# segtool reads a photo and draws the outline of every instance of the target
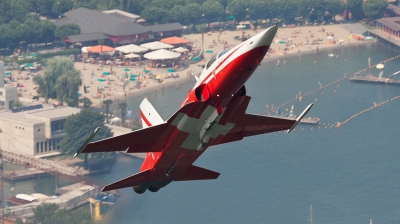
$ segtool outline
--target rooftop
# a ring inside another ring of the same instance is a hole
[[[133,24],[137,25],[133,27],[137,29],[142,26],[134,23],[132,19],[128,17],[121,15],[122,16],[117,16],[110,14],[104,13],[98,10],[93,10],[81,7],[77,9],[67,12],[63,14],[63,18],[57,20],[55,23],[58,26],[65,24],[72,23],[78,24],[81,30],[81,34],[96,33],[101,32],[111,34],[108,31],[118,24]],[[117,33],[113,33],[113,35],[121,35]],[[127,28],[131,30],[131,27]],[[129,20],[126,19],[129,18]]]
[[[98,32],[94,32],[96,33],[87,33],[83,34],[75,35],[68,36],[68,38],[72,43],[81,42],[92,41],[96,41],[100,39],[105,39],[108,37],[103,34],[104,33]]]
[[[400,31],[400,17],[392,17],[390,18],[384,18],[376,20],[376,22],[380,23],[385,26],[390,28],[391,29],[396,31]]]
[[[127,21],[130,21],[135,22],[138,18],[139,20],[140,16],[131,13],[116,9],[112,9],[114,10],[107,10],[102,12],[106,14],[112,15],[119,18],[124,19]]]
[[[388,5],[387,9],[393,12],[397,15],[400,15],[400,7],[397,6],[393,4],[388,4]]]
[[[62,106],[60,107],[50,108],[46,108],[29,111],[25,112],[28,114],[33,115],[39,117],[51,119],[65,117],[69,116],[73,114],[79,113],[81,110],[82,109],[71,107],[66,106]]]

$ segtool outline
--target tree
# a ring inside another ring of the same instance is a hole
[[[201,19],[202,11],[200,10],[202,10],[200,5],[196,3],[192,3],[185,6],[183,11],[183,15],[186,21],[193,25],[193,29],[195,29],[195,25],[198,24]]]
[[[228,3],[227,8],[228,12],[229,10],[229,14],[235,16],[235,21],[240,21],[244,20],[247,13],[248,13],[249,7],[249,3],[248,1],[238,0],[232,0]]]
[[[74,99],[77,104],[77,94],[79,86],[83,83],[80,77],[80,72],[75,69],[73,63],[70,59],[66,58],[62,58],[60,59],[54,59],[50,60],[48,65],[44,71],[44,76],[34,76],[33,80],[35,84],[39,85],[41,92],[42,96],[45,97],[45,102],[47,103],[49,99],[57,99],[63,101],[68,98]],[[69,74],[73,77],[68,77]]]
[[[202,4],[202,11],[204,15],[205,19],[207,19],[208,25],[208,27],[210,27],[209,24],[214,21],[219,21],[221,16],[225,16],[226,13],[225,12],[223,7],[219,2],[211,0],[208,0]]]
[[[70,35],[76,35],[81,33],[81,31],[79,25],[71,23],[69,24],[64,24],[60,26],[58,26],[55,30],[55,36],[59,38],[63,38]]]
[[[34,11],[41,14],[46,14],[50,13],[53,7],[55,0],[31,0],[31,4]]]
[[[106,123],[109,123],[109,109],[110,105],[114,102],[112,100],[108,99],[103,101],[102,100],[102,104],[105,108],[106,119]]]
[[[90,109],[83,109],[78,113],[67,117],[64,127],[66,134],[60,142],[60,147],[62,152],[71,155],[73,155],[81,146],[94,130],[98,127],[100,128],[97,134],[92,141],[95,141],[107,138],[114,136],[113,135],[110,129],[104,125],[104,116]],[[105,154],[94,155],[98,153],[94,153],[93,157],[94,156],[104,155]]]
[[[346,6],[348,10],[352,13],[353,18],[361,18],[363,13],[362,8],[363,0],[349,0],[345,1],[347,2]]]
[[[155,7],[151,6],[147,6],[142,12],[141,15],[147,22],[151,24],[158,23],[163,23],[165,19],[166,19],[168,15],[168,11],[166,9],[162,8]]]
[[[335,19],[335,16],[339,14],[343,13],[343,12],[345,8],[345,3],[341,0],[327,0],[329,1],[325,1],[327,5],[328,8],[327,9],[331,16]]]
[[[120,109],[121,110],[122,124],[125,123],[127,110],[126,111],[127,107],[127,104],[125,102],[121,102],[120,104],[119,102],[118,109]]]
[[[366,16],[372,19],[379,19],[379,18],[383,17],[384,12],[386,9],[388,5],[388,1],[386,0],[368,0],[363,3],[362,8],[365,15]]]
[[[62,14],[71,10],[72,9],[74,4],[73,1],[69,0],[56,0],[53,5],[53,11],[55,11],[60,14]]]
[[[73,3],[73,8],[78,8],[82,7],[90,9],[96,9],[97,7],[97,2],[90,0],[75,0]]]
[[[91,224],[95,222],[91,218],[91,214],[84,210],[80,209],[69,211],[71,210],[65,209],[60,209],[57,204],[49,203],[44,203],[39,205],[32,209],[34,213],[33,217],[29,218],[25,224],[35,224],[39,223],[44,224],[55,224],[53,223],[62,224],[74,223],[87,224]],[[22,220],[18,222],[22,223]]]
[[[78,102],[83,103],[84,107],[84,108],[88,108],[93,104],[91,100],[89,98],[85,97],[82,98],[78,100],[80,101]]]
[[[185,19],[185,15],[184,13],[185,7],[180,5],[177,5],[172,8],[172,9],[168,11],[167,21],[170,22],[174,22],[183,21]]]

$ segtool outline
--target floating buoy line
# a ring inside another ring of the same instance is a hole
[[[328,84],[305,94],[295,98],[279,106],[275,107],[270,110],[265,111],[259,114],[264,114],[270,112],[272,112],[277,109],[281,108],[294,102],[298,100],[301,101],[303,97],[309,96],[323,89],[340,82],[351,77],[358,75],[368,70],[369,69],[376,67],[376,65],[380,64],[384,64],[393,60],[398,59],[400,55],[397,55],[397,56],[387,59],[374,65],[368,67],[359,71],[358,71],[347,77],[346,76],[342,78]],[[339,127],[347,123],[354,118],[362,114],[371,110],[379,107],[390,102],[400,98],[400,94],[399,96],[394,97],[389,100],[384,101],[378,104],[375,104],[371,107],[361,111],[355,114],[349,118],[342,122],[339,122],[331,124],[325,124],[325,122],[322,126],[324,128],[328,128]],[[317,128],[321,130],[321,125]],[[309,130],[313,130],[312,126]],[[303,127],[301,130],[305,130]]]

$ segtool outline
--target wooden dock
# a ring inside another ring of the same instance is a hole
[[[38,178],[51,175],[49,173],[33,168],[27,168],[29,169],[21,170],[6,171],[3,173],[3,177],[9,180],[23,180],[27,179]]]
[[[399,79],[387,78],[381,78],[374,76],[354,76],[349,78],[349,80],[353,81],[364,82],[378,83],[387,84],[400,84],[400,80]]]

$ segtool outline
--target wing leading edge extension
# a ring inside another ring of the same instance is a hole
[[[191,105],[192,104],[187,104],[176,112],[164,123],[157,125],[152,126],[142,129],[133,131],[129,133],[101,140],[94,142],[88,143],[94,136],[98,129],[93,132],[87,140],[77,152],[76,154],[83,153],[104,152],[108,152],[125,151],[128,153],[130,153],[161,152],[167,139],[175,127],[171,124],[176,118],[179,119],[178,115],[183,116],[183,114],[187,112]]]
[[[257,115],[250,114],[246,114],[245,112],[247,108],[251,98],[252,97],[246,96],[235,112],[227,122],[234,124],[233,128],[224,136],[219,136],[211,145],[216,145],[241,140],[246,137],[262,134],[279,131],[288,130],[288,133],[295,128],[295,127],[311,108],[313,104],[310,104],[302,114],[296,119],[288,119]]]

